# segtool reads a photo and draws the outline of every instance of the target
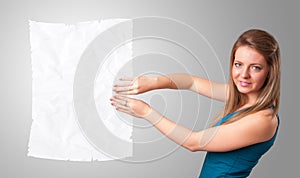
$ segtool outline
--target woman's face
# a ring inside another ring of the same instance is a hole
[[[269,68],[266,61],[263,56],[255,50],[247,46],[242,46],[237,49],[237,50],[235,54],[235,57],[232,68],[232,77],[236,86],[239,91],[240,92],[247,95],[253,95],[257,96],[259,92],[265,81],[269,71]]]

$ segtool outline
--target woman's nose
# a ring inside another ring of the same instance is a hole
[[[250,70],[246,67],[242,69],[241,72],[241,76],[244,78],[249,78],[250,76],[249,71]]]

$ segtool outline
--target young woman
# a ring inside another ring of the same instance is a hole
[[[206,157],[204,162],[200,176],[202,178],[227,177],[247,177],[262,155],[268,151],[273,144],[276,136],[279,123],[278,112],[280,93],[280,55],[278,43],[270,34],[262,30],[252,29],[243,33],[237,40],[232,49],[230,63],[230,76],[228,84],[217,83],[203,78],[186,74],[173,74],[155,77],[141,76],[134,79],[120,79],[121,83],[114,86],[114,91],[118,94],[111,98],[111,103],[117,110],[146,120],[153,124],[160,132],[164,134],[172,140],[191,151],[207,151]],[[210,128],[200,131],[192,131],[175,123],[159,113],[146,103],[140,100],[135,99],[125,96],[143,93],[151,90],[164,88],[177,89],[188,89],[208,97],[225,102],[225,106],[216,119]]]

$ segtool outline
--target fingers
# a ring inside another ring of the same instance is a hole
[[[121,78],[118,80],[123,82],[118,83],[113,86],[113,91],[119,94],[127,95],[136,94],[136,91],[137,85],[134,84],[134,79],[132,78],[128,78],[124,77],[126,78]]]
[[[117,94],[126,95],[130,95],[137,94],[137,91],[136,86],[130,86],[126,87],[113,87],[113,91],[117,93]]]
[[[130,115],[135,116],[133,112],[130,110],[125,109],[121,108],[117,108],[115,109],[119,111]]]
[[[116,109],[117,110],[124,113],[135,116],[135,115],[132,111],[130,107],[130,102],[128,97],[125,97],[117,95],[118,96],[115,96],[110,99],[112,106],[114,106]]]
[[[121,81],[134,81],[136,79],[132,77],[123,77],[118,79]]]
[[[117,107],[121,107],[126,108],[124,107],[129,107],[128,103],[128,99],[127,97],[115,96],[110,99],[113,105]]]
[[[125,81],[118,83],[113,86],[115,87],[127,87],[132,85],[133,83],[133,81]]]
[[[113,91],[117,93],[120,92],[126,92],[132,90],[132,86],[125,86],[119,87],[121,86],[115,86],[114,88],[113,86]]]
[[[136,117],[142,118],[146,116],[151,112],[152,108],[146,103],[140,100],[128,97],[121,95],[115,95],[117,96],[113,96],[110,100],[111,100],[111,104],[115,107],[116,110],[129,114]]]

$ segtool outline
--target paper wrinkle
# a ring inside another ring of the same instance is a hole
[[[28,147],[28,156],[50,159],[60,160],[83,161],[90,161],[95,160],[102,161],[122,158],[121,156],[112,158],[102,153],[98,150],[86,139],[76,121],[76,115],[73,104],[73,85],[75,73],[82,55],[86,49],[98,35],[117,24],[124,21],[129,21],[126,19],[107,19],[109,20],[81,22],[74,25],[70,25],[55,23],[49,23],[29,21],[32,67],[32,123]],[[95,80],[100,83],[95,82],[95,96],[92,102],[103,101],[102,99],[108,100],[104,107],[109,103],[108,97],[112,95],[111,91],[113,79],[123,63],[131,59],[131,45],[129,44],[120,50],[117,50],[115,55],[109,60],[115,61],[114,66],[109,66],[110,72],[104,69],[100,70],[107,76]],[[99,108],[103,105],[97,105],[97,109],[106,127],[113,133],[126,141],[131,142],[132,126],[121,121],[112,110],[112,108]],[[118,62],[121,56],[127,59],[122,63]],[[124,153],[124,156],[132,156],[132,152]],[[110,34],[122,37],[124,31],[120,34]],[[132,29],[128,29],[128,33],[132,33]]]
[[[113,85],[118,73],[124,65],[130,61],[132,54],[128,52],[132,45],[131,43],[127,43],[122,46],[112,53],[109,57],[103,64],[100,70],[98,70],[97,75],[95,82],[95,89],[94,91],[95,101],[107,101],[111,98],[113,94],[111,90],[107,90],[107,88],[111,88]],[[115,134],[120,132],[124,134],[120,135],[115,135],[123,139],[130,142],[133,140],[130,137],[132,133],[132,124],[131,126],[132,120],[131,118],[125,120],[120,117],[113,107],[108,103],[99,102],[95,103],[97,107],[97,111],[100,117],[104,119],[102,120],[111,132],[111,133]],[[122,74],[128,76],[132,76],[132,68],[128,67]],[[122,57],[117,57],[122,55]]]
[[[118,66],[121,67],[126,56],[131,56],[131,49],[121,53],[119,52],[122,48],[122,44],[132,39],[132,33],[127,33],[128,29],[132,29],[132,23],[125,22],[117,25],[113,28],[102,33],[92,42],[82,55],[75,74],[73,87],[74,107],[76,111],[76,116],[81,130],[88,141],[98,150],[115,158],[132,156],[132,142],[125,139],[120,139],[120,136],[124,134],[113,134],[116,132],[115,128],[122,126],[122,122],[119,123],[117,127],[113,127],[112,123],[118,121],[112,106],[108,105],[109,98],[111,97],[111,93],[102,93],[101,96],[106,96],[106,97],[95,100],[95,89],[97,85],[95,79],[99,71],[99,65],[100,67],[100,71],[109,71],[105,64],[107,61],[114,60],[114,53],[120,56],[115,58],[119,61]],[[107,89],[112,87],[112,84],[105,86],[104,83],[112,83],[114,75],[105,76],[105,80],[97,83],[103,87],[103,85],[107,88],[103,92],[107,92]],[[111,110],[110,115],[103,118],[98,113],[97,104],[99,108],[99,102],[100,104],[100,113],[105,110]],[[106,120],[110,124],[103,126]],[[99,60],[104,58],[104,62]],[[132,73],[132,68],[128,71]],[[117,34],[119,35],[112,35]]]

